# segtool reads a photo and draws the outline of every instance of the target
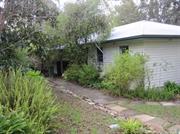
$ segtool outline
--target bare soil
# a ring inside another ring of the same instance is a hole
[[[61,129],[60,129],[58,134],[120,134],[120,132],[118,132],[109,128],[109,124],[110,125],[116,122],[116,121],[113,117],[106,113],[102,111],[97,109],[83,101],[68,94],[64,93],[57,88],[56,87],[52,89],[57,97],[57,100],[61,107],[64,111],[62,109],[62,117],[60,114],[60,119]],[[72,115],[68,115],[69,112]]]

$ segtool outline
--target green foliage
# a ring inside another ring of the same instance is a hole
[[[132,22],[140,21],[141,19],[141,15],[138,9],[138,7],[134,1],[132,0],[122,0],[122,4],[120,6],[116,6],[115,9],[116,14],[114,16],[114,25],[117,26],[125,24],[134,23]]]
[[[13,134],[11,133],[16,134],[14,133],[23,134],[28,134],[26,133],[30,132],[29,127],[27,126],[31,125],[26,118],[23,112],[19,112],[13,111],[5,115],[0,115],[0,133],[3,134],[9,134],[7,133]]]
[[[118,124],[120,124],[120,127],[123,132],[123,134],[143,134],[143,128],[142,130],[143,126],[139,121],[131,119],[127,119],[129,120],[122,121]]]
[[[55,101],[50,88],[45,80],[46,79],[38,79],[38,80],[33,76],[34,77],[30,77],[28,76],[32,76],[30,72],[25,75],[18,70],[18,71],[9,70],[8,73],[1,71],[0,74],[0,113],[4,119],[0,122],[4,131],[9,131],[12,133],[18,132],[19,133],[52,133],[55,131],[56,127],[56,120],[58,113],[58,107],[55,103]]]
[[[85,65],[82,65],[81,69],[80,67],[78,82],[82,85],[90,85],[96,82],[97,80],[98,82],[99,74],[99,73],[97,69],[91,65],[83,64]]]
[[[66,80],[75,81],[82,85],[91,85],[95,83],[99,80],[99,75],[98,70],[94,67],[90,65],[82,64],[84,65],[76,65],[75,64],[71,65],[66,71],[65,70],[64,77]]]
[[[0,61],[1,61],[0,65],[0,69],[15,68],[15,69],[19,67],[24,68],[28,68],[31,62],[29,56],[34,55],[38,56],[40,58],[41,62],[45,60],[47,53],[47,48],[50,43],[49,42],[49,41],[54,39],[49,39],[49,38],[48,34],[44,34],[42,28],[43,30],[42,22],[44,22],[44,20],[50,20],[52,21],[55,17],[57,13],[53,8],[49,7],[49,3],[48,5],[44,0],[34,0],[36,1],[30,0],[12,0],[8,2],[3,3],[5,4],[4,8],[1,9],[3,19],[0,20]],[[37,23],[38,25],[40,27],[37,27]],[[54,8],[56,7],[55,5]]]
[[[126,95],[125,93],[124,96],[131,98],[139,98],[147,100],[158,101],[167,100],[165,101],[170,100],[177,98],[176,97],[176,95],[180,94],[180,86],[178,85],[174,82],[171,82],[169,81],[164,84],[164,87],[160,88],[154,88],[150,89],[138,88],[134,90],[129,91]]]
[[[129,98],[139,98],[147,100],[156,101],[167,100],[171,100],[175,98],[175,94],[172,92],[167,91],[165,88],[160,89],[156,88],[152,89],[146,89],[146,90],[143,88],[137,88],[137,89],[129,91],[127,91],[129,92],[122,95]]]
[[[28,71],[24,74],[28,77],[35,79],[40,78],[38,79],[43,79],[43,78],[40,71],[28,70],[30,71]]]
[[[99,0],[89,0],[83,1],[85,0],[80,0],[79,2],[66,4],[63,11],[61,12],[57,18],[57,20],[56,27],[52,28],[47,26],[47,30],[51,33],[56,36],[58,35],[60,44],[66,44],[66,46],[63,50],[63,57],[67,59],[72,63],[80,64],[84,64],[87,60],[88,48],[93,45],[88,45],[88,43],[92,41],[95,42],[95,38],[94,38],[93,34],[97,37],[96,41],[101,41],[105,38],[106,38],[110,30],[109,25],[107,18],[102,12],[99,7]],[[86,45],[81,45],[84,44]]]
[[[18,23],[14,24],[18,27],[10,26],[5,29],[5,30],[0,32],[0,61],[1,61],[0,65],[0,69],[14,68],[18,68],[20,66],[25,68],[29,67],[29,62],[28,55],[29,55],[28,51],[25,47],[27,42],[23,40],[22,42],[23,35],[24,37],[27,33],[27,31],[23,29],[25,24],[21,23],[21,24]]]
[[[27,26],[26,21],[22,21],[21,19],[23,18],[19,18],[19,21],[11,25],[7,26],[0,34],[0,58],[1,62],[0,65],[0,69],[14,68],[15,69],[19,67],[24,68],[29,68],[31,64],[30,56],[34,55],[38,56],[41,60],[41,62],[44,61],[47,55],[47,47],[50,43],[49,38],[49,36],[43,33],[37,28],[34,27],[36,26]]]
[[[164,83],[164,87],[166,91],[171,92],[173,92],[175,94],[179,94],[180,96],[180,85],[179,85],[174,82],[168,81]]]
[[[117,55],[115,58],[114,64],[111,66],[105,75],[105,82],[110,82],[116,86],[117,88],[118,86],[119,91],[117,91],[119,95],[123,92],[123,93],[129,90],[131,85],[131,84],[136,83],[138,87],[139,86],[143,86],[143,82],[145,74],[145,70],[144,67],[145,63],[145,59],[144,56],[140,55],[130,55],[129,53],[125,53],[121,55]]]
[[[143,20],[151,20],[164,23],[172,24],[176,25],[180,25],[180,22],[178,21],[179,9],[180,5],[179,3],[180,1],[178,0],[152,0],[148,1],[144,0],[141,0],[140,4],[139,5],[139,11],[141,14]]]
[[[65,71],[63,75],[65,76],[63,76],[65,80],[74,81],[76,81],[77,82],[79,78],[80,66],[75,64],[72,65]]]

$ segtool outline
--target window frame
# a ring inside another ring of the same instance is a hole
[[[129,46],[127,45],[123,45],[125,46],[119,46],[119,50],[121,54],[123,54],[129,50]]]

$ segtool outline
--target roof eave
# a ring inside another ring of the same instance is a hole
[[[135,36],[127,37],[115,39],[107,40],[106,40],[101,43],[106,43],[118,41],[135,40],[134,39],[150,38],[171,38],[169,39],[174,38],[180,38],[180,35],[137,35]]]

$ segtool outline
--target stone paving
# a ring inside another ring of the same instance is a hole
[[[100,91],[86,88],[84,88],[75,84],[63,81],[64,80],[56,79],[49,79],[51,86],[52,84],[54,88],[57,88],[63,91],[71,94],[76,97],[80,98],[87,101],[90,105],[94,105],[95,107],[105,111],[109,113],[114,116],[121,118],[129,118],[136,119],[148,126],[158,134],[180,134],[180,125],[176,124],[178,125],[171,124],[167,121],[160,118],[151,116],[146,114],[138,114],[134,111],[121,106],[119,105],[124,102],[125,102],[124,98],[118,98],[112,97],[101,92]],[[180,102],[146,102],[147,105],[155,105],[170,106],[179,105],[180,107]],[[137,101],[136,101],[132,103],[142,103]]]

